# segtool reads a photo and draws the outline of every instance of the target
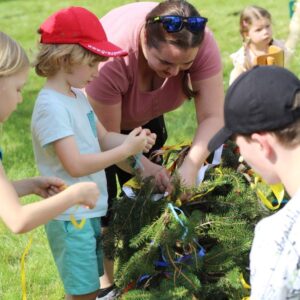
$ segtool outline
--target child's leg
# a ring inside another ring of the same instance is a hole
[[[93,293],[85,295],[74,296],[70,295],[66,295],[66,300],[95,300],[97,296],[97,293],[99,292],[94,292],[96,293]]]
[[[114,261],[104,256],[103,262],[104,266],[104,274],[100,279],[100,283],[101,289],[109,287],[114,284]],[[108,229],[103,227],[102,230],[102,234],[105,234],[105,231]]]
[[[99,288],[99,278],[103,273],[103,261],[102,252],[101,233],[100,218],[94,218],[90,219],[87,219],[83,229],[76,229],[70,221],[59,221],[55,220],[50,222],[46,225],[46,231],[50,247],[64,287],[68,299],[95,299]]]

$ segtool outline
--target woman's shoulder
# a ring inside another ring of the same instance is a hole
[[[209,78],[215,75],[221,71],[222,67],[220,50],[215,39],[212,31],[208,28],[206,28],[205,31],[204,39],[200,46],[196,57],[189,71],[191,75],[192,82],[201,80]]]
[[[140,32],[145,22],[146,16],[157,4],[156,2],[136,2],[128,4],[116,8],[107,13],[106,15],[101,18],[101,22],[103,26],[107,36],[108,40],[116,44],[123,49],[127,50],[129,52],[134,52],[138,50],[139,36]],[[126,56],[122,59],[126,60]]]
[[[117,7],[111,10],[105,15],[101,19],[101,20],[111,16],[114,16],[119,15],[125,17],[129,15],[139,14],[139,12],[143,12],[147,13],[159,4],[156,2],[152,2],[150,1],[146,2],[142,1],[144,2],[136,2],[130,3],[120,6]],[[124,15],[124,12],[126,12],[126,15]]]

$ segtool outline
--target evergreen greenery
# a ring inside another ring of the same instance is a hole
[[[33,243],[25,262],[25,269],[27,288],[26,299],[35,300],[55,300],[64,298],[64,291],[46,239],[43,227],[39,227],[30,233],[17,236],[11,233],[0,220],[0,234],[1,238],[0,251],[1,255],[0,266],[0,299],[7,300],[21,299],[23,294],[21,286],[20,273],[20,258],[31,236],[33,236]],[[132,2],[132,0],[75,0],[63,0],[59,1],[51,0],[0,0],[0,29],[20,42],[33,60],[36,49],[36,43],[38,39],[37,31],[38,27],[47,17],[58,9],[72,5],[84,6],[99,16],[102,16],[112,9],[121,5]],[[24,89],[24,101],[3,126],[3,132],[0,130],[0,145],[4,154],[3,164],[9,179],[20,179],[38,174],[36,168],[33,156],[30,129],[30,122],[33,106],[38,92],[43,85],[44,79],[38,77],[32,69],[30,78]],[[241,39],[238,26],[238,12],[244,7],[250,4],[248,0],[221,0],[217,1],[205,0],[200,1],[192,0],[190,2],[198,8],[201,14],[209,19],[208,26],[213,32],[219,46],[222,57],[225,90],[228,85],[228,78],[232,65],[229,55],[238,49],[241,45]],[[166,144],[170,145],[193,138],[197,121],[195,115],[195,109],[193,101],[189,101],[175,111],[166,114],[166,119],[169,136]],[[288,32],[289,18],[288,1],[284,0],[255,0],[250,3],[262,6],[272,13],[274,37],[278,39],[286,39]],[[298,46],[290,69],[298,76],[300,75],[300,67],[299,63],[300,53]],[[34,195],[22,199],[23,204],[39,200]],[[162,295],[156,298],[161,299]],[[247,281],[246,273],[244,275]],[[136,291],[141,294],[140,290]]]
[[[114,217],[104,240],[105,252],[117,261],[116,282],[123,291],[122,299],[241,299],[249,294],[249,290],[245,289],[240,280],[241,274],[249,281],[248,267],[249,263],[248,257],[253,235],[254,227],[258,220],[268,213],[262,206],[249,182],[249,168],[244,164],[238,163],[239,155],[234,144],[230,142],[223,151],[221,165],[209,169],[202,184],[198,188],[191,190],[187,190],[181,187],[178,180],[174,183],[175,188],[172,194],[156,201],[152,199],[155,192],[154,183],[152,177],[145,180],[138,179],[141,189],[134,189],[136,197],[130,198],[124,195],[115,201],[114,212]],[[176,166],[174,172],[188,149],[184,147],[176,147],[165,152],[164,157],[165,164]],[[181,192],[188,196],[188,200],[180,200]]]

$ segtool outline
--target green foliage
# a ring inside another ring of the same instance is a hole
[[[118,264],[115,275],[117,284],[124,292],[124,299],[152,299],[160,295],[159,299],[201,299],[238,299],[250,293],[241,285],[240,274],[246,273],[249,263],[248,258],[255,224],[266,212],[261,206],[255,193],[244,174],[238,171],[240,164],[238,160],[239,155],[234,144],[229,142],[223,153],[223,162],[220,166],[212,168],[206,173],[205,179],[197,188],[189,190],[189,200],[178,201],[180,193],[188,191],[182,188],[178,179],[176,183],[175,192],[157,201],[153,201],[152,197],[155,192],[153,179],[139,180],[141,189],[135,189],[136,195],[133,199],[125,195],[115,201],[114,218],[104,239],[106,246],[105,251],[111,253],[112,248]],[[163,155],[168,160],[181,161],[186,151],[172,149]],[[179,210],[175,205],[182,204]],[[232,166],[228,165],[231,160]]]
[[[49,0],[0,0],[0,26],[2,31],[6,32],[22,44],[33,60],[38,38],[36,31],[40,24],[52,13],[60,8],[72,5],[84,6],[99,16],[103,15],[111,9],[123,4],[133,2],[129,0],[83,0],[63,0],[59,1]],[[16,179],[37,175],[32,149],[30,130],[30,121],[32,110],[36,96],[43,84],[43,79],[39,78],[31,71],[28,83],[24,89],[24,102],[19,105],[17,110],[3,126],[3,133],[0,133],[0,145],[4,152],[4,166],[9,178]],[[237,50],[241,45],[241,39],[238,30],[238,14],[241,8],[249,4],[249,0],[221,0],[217,1],[205,0],[200,1],[192,0],[191,2],[199,9],[201,13],[209,19],[208,25],[212,30],[220,48],[224,70],[224,88],[228,87],[228,75],[232,67],[229,54]],[[53,300],[62,299],[64,294],[62,285],[52,258],[44,232],[43,227],[33,231],[33,244],[26,262],[27,299],[36,300]],[[3,224],[0,224],[0,235],[1,239],[0,250],[1,255],[0,266],[0,300],[10,300],[21,299],[20,266],[20,258],[28,242],[30,233],[17,237],[8,231]],[[189,101],[175,111],[168,113],[166,119],[169,136],[168,141],[169,145],[192,139],[196,125],[195,109],[193,101]],[[288,13],[288,0],[267,0],[263,1],[255,0],[250,3],[265,6],[272,14],[274,27],[274,36],[279,39],[287,39],[289,18]],[[300,54],[298,45],[295,56],[290,69],[300,76],[299,58]],[[26,203],[37,201],[36,197],[25,197],[21,202]],[[161,299],[165,296],[160,292],[153,299]],[[204,213],[199,213],[199,219],[204,217]],[[256,217],[253,209],[252,218]],[[249,205],[249,212],[253,208]]]

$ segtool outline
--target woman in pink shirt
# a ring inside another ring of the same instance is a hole
[[[109,131],[126,132],[138,126],[146,127],[157,134],[157,142],[153,150],[160,148],[168,138],[163,117],[164,113],[174,110],[182,104],[186,99],[193,98],[197,115],[198,127],[195,133],[191,148],[179,170],[183,183],[188,186],[194,186],[199,168],[208,156],[207,143],[214,134],[223,124],[223,100],[224,96],[221,60],[219,50],[210,30],[205,27],[207,21],[188,1],[174,0],[168,0],[160,3],[154,2],[136,2],[122,6],[111,11],[100,20],[109,39],[129,53],[126,57],[112,59],[101,64],[99,70],[99,76],[87,86],[86,91],[90,101],[98,117]],[[144,168],[144,175],[151,175],[155,176],[158,188],[163,191],[170,187],[169,173],[158,164],[152,162],[143,156],[141,160]],[[119,175],[119,181],[122,185],[129,177],[120,170],[115,168],[107,171],[108,189],[111,199],[116,195],[115,173]]]

